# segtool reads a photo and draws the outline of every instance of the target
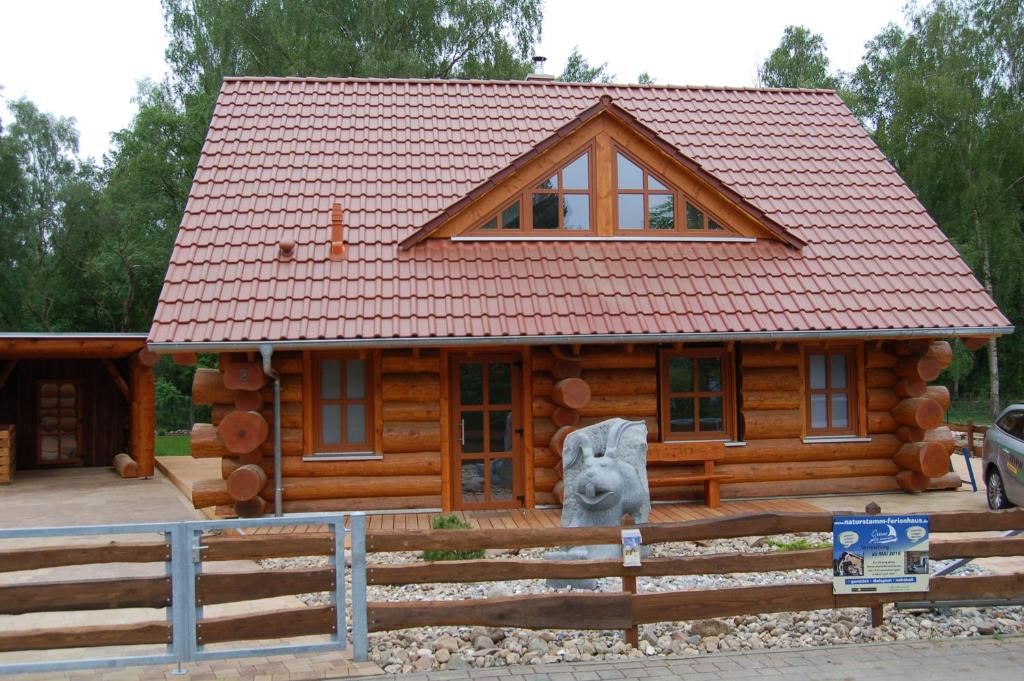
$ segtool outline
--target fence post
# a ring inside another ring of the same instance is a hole
[[[346,565],[344,557],[345,537],[345,514],[339,514],[332,520],[331,527],[333,532],[334,546],[334,552],[329,561],[335,570],[334,604],[336,611],[336,621],[335,638],[340,644],[341,651],[347,648],[346,613],[347,599],[345,581],[345,573]]]
[[[353,659],[357,662],[368,661],[367,589],[366,582],[366,515],[362,512],[356,512],[351,515],[350,527],[351,535],[352,574],[352,621]]]
[[[626,643],[638,649],[639,645],[639,628],[637,624],[633,623],[630,627],[624,630],[624,634]],[[622,592],[635,595],[637,592],[637,579],[635,575],[624,575],[622,578]],[[636,524],[631,514],[622,515],[621,522],[621,527],[630,527]],[[625,568],[629,570],[636,568]]]
[[[177,666],[174,675],[185,675],[182,664],[191,661],[193,644],[191,639],[195,634],[195,629],[189,630],[190,612],[195,603],[194,596],[190,596],[194,589],[190,579],[188,566],[192,560],[191,531],[187,524],[177,523],[172,526],[170,533],[171,553],[170,569],[172,584],[172,600],[169,614],[172,624],[172,650]]]
[[[880,627],[883,623],[883,604],[877,604],[870,607],[870,621],[872,627]],[[865,506],[865,513],[869,515],[876,515],[880,514],[881,510],[880,506],[876,502],[871,502]]]

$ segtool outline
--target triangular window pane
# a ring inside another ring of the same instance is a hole
[[[703,212],[695,207],[691,203],[686,203],[686,215],[687,229],[692,230],[704,230],[704,217]]]
[[[537,187],[537,189],[558,189],[558,177],[557,173],[549,178],[541,182]]]
[[[617,153],[617,181],[618,189],[643,189],[643,170],[631,161],[621,153]]]
[[[520,205],[518,201],[502,211],[501,222],[502,229],[509,230],[518,230],[520,227]]]
[[[574,161],[563,169],[562,173],[563,189],[580,189],[585,190],[589,188],[589,153],[584,153]]]
[[[668,187],[655,178],[653,175],[648,175],[648,188],[652,190],[668,190]]]

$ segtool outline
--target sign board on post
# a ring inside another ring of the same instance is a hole
[[[626,567],[639,567],[641,564],[641,551],[642,537],[639,529],[633,528],[621,529],[623,565]]]
[[[835,594],[923,592],[928,590],[929,570],[928,546],[929,538],[929,520],[927,516],[864,515],[858,516],[835,516],[833,526],[833,569]]]

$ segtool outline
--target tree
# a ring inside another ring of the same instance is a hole
[[[638,84],[645,85],[651,85],[655,84],[656,80],[646,71],[641,73],[638,77]]]
[[[758,84],[763,87],[815,88],[836,89],[841,85],[839,79],[829,73],[829,60],[827,56],[823,36],[811,32],[807,27],[790,25],[785,28],[782,39],[779,44],[758,68]]]
[[[606,62],[594,67],[580,52],[577,45],[572,51],[561,74],[557,77],[558,81],[588,83],[592,82],[611,83],[615,75],[607,72],[608,63]]]

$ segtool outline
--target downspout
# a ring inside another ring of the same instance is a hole
[[[274,443],[274,517],[282,517],[282,502],[283,490],[281,466],[282,462],[281,405],[281,384],[280,375],[272,367],[273,346],[269,344],[260,344],[259,348],[262,358],[263,373],[273,379],[274,385],[273,399]]]

